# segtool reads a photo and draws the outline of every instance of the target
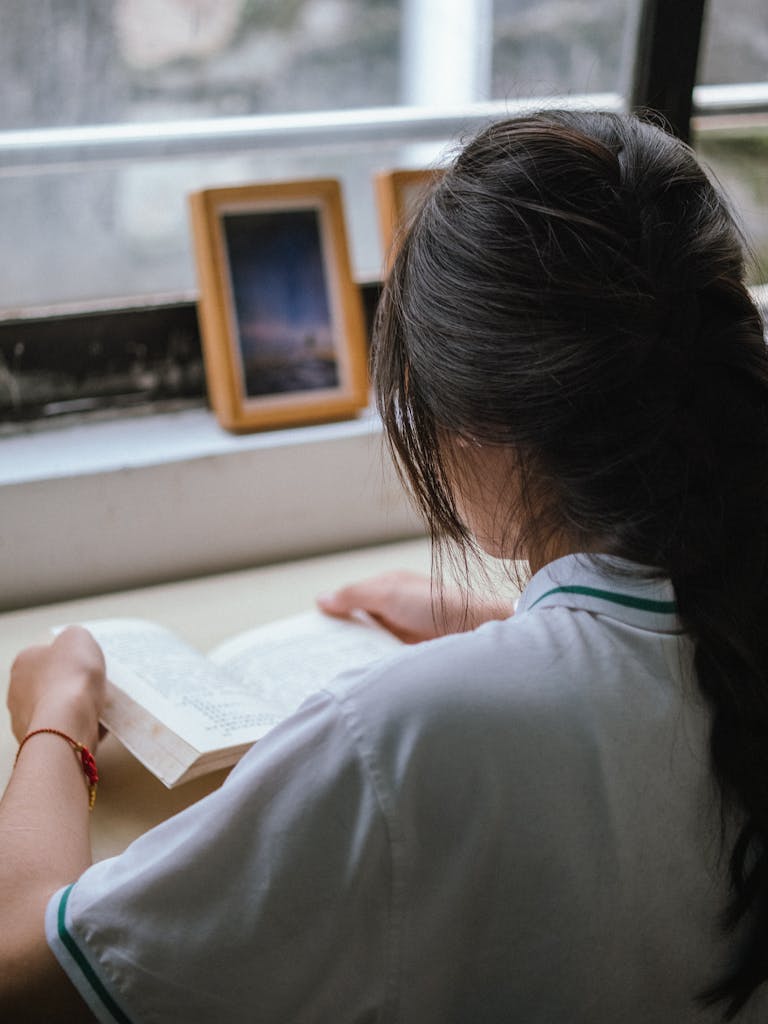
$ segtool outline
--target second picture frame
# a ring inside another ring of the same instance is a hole
[[[383,247],[385,272],[390,266],[393,258],[399,232],[408,224],[423,198],[442,173],[440,169],[398,169],[379,172],[375,177],[375,187],[380,233]]]

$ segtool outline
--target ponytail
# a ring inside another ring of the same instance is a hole
[[[684,534],[670,549],[670,572],[683,625],[695,641],[694,665],[699,687],[713,708],[710,742],[711,761],[721,791],[725,817],[733,806],[741,810],[743,822],[737,832],[728,861],[732,896],[723,921],[730,930],[746,919],[748,938],[739,963],[704,995],[704,1002],[726,1001],[726,1019],[734,1016],[768,975],[768,622],[768,372],[761,320],[744,290],[734,289],[722,299],[723,314],[711,309],[704,323],[702,345],[712,344],[713,355],[699,364],[699,378],[691,389],[692,420],[704,434],[699,445],[691,445],[690,473],[679,525]]]

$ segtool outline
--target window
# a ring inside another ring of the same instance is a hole
[[[709,0],[708,17],[705,23],[699,67],[699,80],[716,99],[719,85],[741,86],[745,110],[699,119],[694,122],[694,143],[702,159],[714,172],[733,200],[745,233],[754,250],[757,264],[750,270],[753,283],[768,281],[768,89],[765,81],[768,70],[768,8],[763,0]]]
[[[203,401],[203,376],[192,308],[196,286],[184,195],[197,188],[268,179],[331,176],[342,179],[354,272],[361,282],[376,282],[383,266],[371,178],[378,169],[428,165],[439,159],[449,141],[492,117],[547,101],[621,108],[627,104],[641,0],[25,0],[3,9],[0,56],[4,103],[0,107],[0,255],[0,419],[14,420],[107,402],[120,406],[148,400]],[[709,0],[696,91],[695,145],[732,194],[761,261],[753,280],[766,280],[768,258],[768,82],[755,80],[768,68],[768,10],[762,0]],[[29,316],[61,308],[89,311],[105,306],[139,308],[131,317],[51,321],[33,330]],[[697,7],[642,0],[665,16]],[[679,76],[674,45],[665,56],[667,77]]]
[[[699,82],[712,85],[765,82],[768,69],[768,9],[763,0],[708,0],[707,10],[701,48]]]
[[[495,0],[493,7],[493,39],[492,96],[503,99],[522,89],[525,96],[564,94],[574,91],[585,93],[624,92],[631,60],[632,34],[636,4],[625,0],[585,0],[550,2],[538,0]]]
[[[456,130],[488,112],[472,105],[497,100],[497,112],[530,96],[618,91],[632,1],[568,2],[561,0],[262,0],[26,0],[3,10],[0,55],[4,102],[0,111],[0,216],[3,222],[0,309],[9,310],[123,296],[191,295],[194,285],[184,195],[195,188],[259,179],[329,175],[343,178],[355,270],[361,280],[380,277],[381,259],[370,181],[375,169],[432,162]]]

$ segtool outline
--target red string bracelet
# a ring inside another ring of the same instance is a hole
[[[17,751],[14,766],[17,761],[22,749],[28,740],[34,736],[42,734],[51,734],[61,737],[69,743],[79,757],[83,771],[87,779],[89,800],[89,810],[92,810],[95,803],[97,786],[99,778],[95,760],[89,749],[83,744],[74,740],[65,733],[54,728],[41,728],[29,732],[22,740]]]

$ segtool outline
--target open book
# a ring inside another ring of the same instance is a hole
[[[298,708],[306,697],[320,689],[333,687],[334,678],[346,669],[362,666],[402,646],[399,640],[376,624],[333,619],[315,611],[239,633],[204,656],[161,625],[137,619],[108,619],[82,623],[102,646],[107,663],[108,695],[101,722],[168,788],[216,769],[233,765],[247,750],[251,744]]]

